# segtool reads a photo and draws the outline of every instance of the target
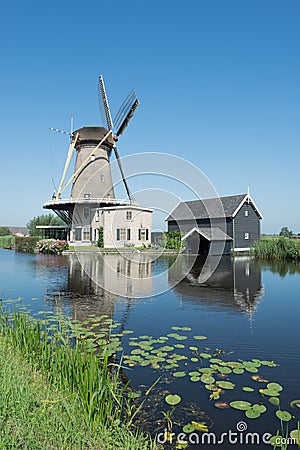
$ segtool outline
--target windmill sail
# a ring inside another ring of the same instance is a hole
[[[105,125],[108,130],[112,130],[113,126],[110,110],[106,93],[104,82],[102,75],[100,75],[98,85],[98,97],[100,112],[101,117],[103,125]]]
[[[121,135],[124,131],[128,124],[134,113],[134,112],[139,104],[136,94],[134,90],[132,90],[127,97],[123,103],[118,111],[114,120],[114,124],[117,136]]]

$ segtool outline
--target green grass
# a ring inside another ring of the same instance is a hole
[[[75,329],[68,321],[61,317],[51,324],[40,320],[33,320],[28,314],[15,311],[12,315],[0,309],[0,418],[1,422],[0,433],[0,448],[45,449],[106,449],[143,450],[156,448],[149,438],[130,425],[125,411],[130,411],[130,405],[126,397],[126,387],[120,378],[120,366],[111,362],[107,351],[98,346],[98,352],[88,336],[84,336],[81,328]]]
[[[0,248],[8,248],[15,245],[15,237],[11,235],[7,235],[9,236],[0,236]]]
[[[300,261],[300,240],[281,237],[278,238],[264,238],[260,241],[254,244],[251,250],[252,255],[259,259],[272,260],[281,260]]]

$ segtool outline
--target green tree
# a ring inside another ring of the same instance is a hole
[[[56,226],[54,225],[60,226],[65,224],[59,217],[52,215],[54,214],[49,213],[34,217],[27,223],[27,227],[29,231],[30,236],[42,237],[43,233],[41,229],[37,229],[36,226],[39,225],[48,225]]]
[[[293,232],[288,229],[288,227],[282,227],[280,232],[279,235],[279,236],[286,237],[291,237],[293,236]]]
[[[5,226],[1,227],[0,228],[0,236],[7,236],[11,235],[11,232],[9,228]]]

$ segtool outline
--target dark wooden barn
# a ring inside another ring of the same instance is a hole
[[[183,202],[179,203],[166,220],[168,224],[168,231],[174,231],[178,230],[182,232],[187,250],[191,253],[207,254],[210,250],[210,254],[229,254],[233,250],[236,252],[248,251],[253,243],[260,240],[260,224],[262,215],[249,194],[243,194],[230,196]]]

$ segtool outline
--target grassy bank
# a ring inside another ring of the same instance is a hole
[[[54,317],[52,321],[33,320],[27,314],[16,312],[10,314],[0,309],[0,395],[1,409],[0,448],[45,449],[123,449],[138,450],[154,448],[149,439],[129,425],[129,421],[125,414],[131,407],[127,395],[128,389],[120,379],[120,367],[110,362],[109,354],[113,353],[103,346],[95,354],[95,340],[84,334],[83,329],[74,327],[66,319]]]
[[[251,250],[251,254],[257,258],[267,260],[281,260],[300,261],[300,240],[281,237],[277,238],[267,239],[262,239],[261,241],[254,244]]]
[[[9,236],[0,236],[0,248],[9,248],[11,246],[13,247],[15,244],[15,237],[11,235],[7,235]]]

